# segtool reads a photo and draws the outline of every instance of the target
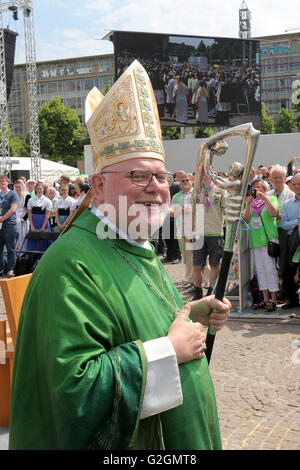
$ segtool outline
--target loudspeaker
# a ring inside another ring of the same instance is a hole
[[[5,57],[6,77],[7,99],[8,102],[11,90],[11,88],[13,75],[15,55],[16,38],[18,33],[4,28],[4,43]]]

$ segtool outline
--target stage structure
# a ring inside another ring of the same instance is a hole
[[[36,59],[34,34],[33,5],[33,0],[22,0],[6,1],[0,0],[0,130],[1,134],[0,157],[0,165],[2,169],[5,168],[6,173],[10,173],[11,167],[9,147],[8,122],[7,97],[7,80],[5,56],[5,35],[3,27],[3,13],[7,12],[11,12],[15,21],[18,20],[18,12],[22,10],[24,21],[25,53],[26,59],[27,87],[29,115],[30,149],[31,163],[31,178],[38,180],[41,173],[40,150],[39,128],[38,115],[37,89]]]
[[[147,71],[151,81],[162,127],[186,127],[209,126],[215,128],[228,128],[251,122],[255,128],[261,128],[260,77],[260,41],[245,39],[140,32],[115,30],[108,33],[104,38],[113,42],[114,46],[115,68],[115,79],[118,79],[125,70],[134,60],[138,59]]]
[[[247,6],[244,0],[239,10],[239,37],[242,39],[250,39],[251,37],[251,13]]]

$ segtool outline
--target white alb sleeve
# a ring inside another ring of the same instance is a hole
[[[171,343],[167,337],[163,337],[145,342],[143,344],[147,359],[147,373],[145,390],[140,419],[143,419],[183,404],[183,398],[178,365],[175,351]]]

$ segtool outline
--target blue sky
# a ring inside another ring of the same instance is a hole
[[[243,0],[226,2],[222,0],[122,0],[33,0],[36,49],[37,61],[86,56],[114,52],[111,42],[98,40],[109,31],[115,29],[134,31],[140,31],[211,36],[238,37],[238,12]],[[299,0],[289,0],[288,8],[284,8],[284,2],[277,0],[245,0],[252,14],[252,36],[284,33],[286,29],[297,28],[300,32]],[[23,17],[20,11],[19,21],[14,22],[10,14],[3,14],[3,23],[19,33],[15,63],[24,63]]]

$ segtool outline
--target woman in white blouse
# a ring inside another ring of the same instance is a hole
[[[72,218],[73,215],[76,209],[76,200],[68,195],[69,193],[69,186],[66,184],[62,184],[60,188],[61,197],[57,200],[55,205],[56,215],[56,222],[58,227],[61,232]]]
[[[51,202],[45,195],[46,189],[42,183],[37,183],[35,190],[36,196],[29,199],[28,204],[28,215],[30,226],[30,232],[50,232],[51,230],[49,219],[51,211],[52,206]],[[34,240],[28,239],[27,250],[30,251],[45,251],[50,245],[53,242],[49,240]]]

